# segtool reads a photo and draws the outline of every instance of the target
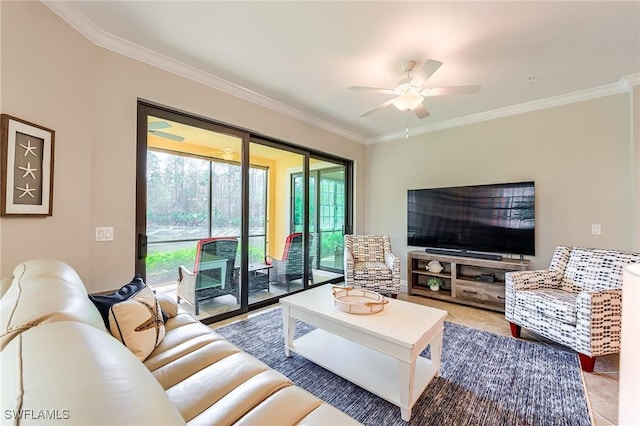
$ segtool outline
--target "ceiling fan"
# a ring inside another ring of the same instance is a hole
[[[441,67],[443,63],[439,61],[428,59],[422,65],[418,73],[419,77],[415,78],[410,77],[417,63],[413,60],[409,60],[403,63],[402,69],[407,75],[398,82],[396,87],[391,89],[357,86],[353,86],[348,89],[353,90],[357,90],[377,92],[397,96],[380,104],[360,116],[364,117],[377,111],[392,105],[401,111],[414,111],[417,117],[421,119],[430,115],[423,102],[426,97],[456,94],[471,94],[478,93],[480,89],[480,85],[451,86],[436,88],[428,88],[424,86],[425,82]]]
[[[167,132],[161,131],[161,129],[165,129],[173,127],[165,121],[156,121],[154,122],[149,122],[147,126],[148,130],[148,133],[163,138],[181,142],[181,141],[185,140],[185,137]]]

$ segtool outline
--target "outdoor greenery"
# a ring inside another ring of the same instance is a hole
[[[191,248],[181,248],[169,251],[151,253],[146,257],[147,283],[160,283],[174,281],[178,279],[178,266],[183,265],[189,269],[193,267],[196,249],[196,244]]]
[[[177,227],[206,229],[209,221],[209,202],[211,202],[211,225],[213,229],[235,228],[239,230],[241,221],[241,168],[239,164],[229,163],[179,155],[158,151],[149,150],[147,160],[147,223],[149,228],[173,228]],[[266,196],[266,169],[252,167],[249,174],[250,184],[249,220],[252,229],[265,226]],[[152,241],[172,239],[160,233],[153,235]]]
[[[194,241],[192,246],[176,248],[171,250],[158,251],[154,251],[148,254],[146,258],[147,278],[147,282],[152,284],[165,283],[178,280],[178,267],[182,265],[189,270],[193,270],[196,255],[197,241]],[[248,251],[249,263],[262,263],[265,255],[263,245],[249,245]],[[240,245],[236,258],[236,266],[240,265]]]
[[[240,164],[190,156],[150,149],[147,156],[147,232],[149,240],[149,252],[146,260],[147,282],[154,284],[177,280],[178,266],[183,265],[189,269],[193,269],[198,239],[216,236],[239,236],[241,232],[242,204],[241,200],[242,188]],[[314,236],[314,244],[321,243],[320,256],[324,258],[342,250],[345,200],[344,171],[339,168],[312,171],[310,178],[310,231]],[[267,169],[252,166],[249,170],[249,225],[251,232],[249,251],[249,263],[262,262],[265,254],[267,189]],[[303,223],[303,183],[302,174],[294,174],[293,179],[293,232],[301,232]]]

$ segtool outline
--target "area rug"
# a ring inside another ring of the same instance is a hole
[[[440,376],[433,379],[413,408],[410,425],[592,425],[577,356],[572,353],[451,323],[445,322]],[[289,358],[285,357],[281,313],[279,308],[215,330],[234,344],[290,378],[293,382],[366,425],[408,425],[401,418],[400,409],[392,404],[295,354]],[[313,330],[312,326],[296,321],[296,337]],[[429,348],[421,355],[429,358]]]

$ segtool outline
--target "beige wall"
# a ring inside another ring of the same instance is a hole
[[[254,131],[266,135],[364,163],[365,146],[307,124],[93,45],[39,2],[1,2],[2,112],[48,127],[56,130],[54,199],[53,218],[2,218],[0,229],[0,276],[8,276],[19,261],[37,257],[55,257],[66,261],[78,271],[90,291],[101,291],[115,288],[130,280],[134,272],[135,240],[135,185],[136,101],[140,98]],[[114,242],[93,242],[95,226],[114,226]],[[356,222],[364,229],[363,209],[358,208],[364,201],[364,192],[356,191]],[[356,188],[364,187],[364,168],[357,167]]]
[[[632,119],[631,124],[632,152],[633,184],[633,218],[634,218],[632,226],[633,236],[633,251],[640,251],[640,86],[634,86],[630,102],[631,114]]]
[[[548,265],[554,248],[560,244],[632,250],[633,246],[632,229],[639,219],[632,215],[633,179],[632,143],[630,133],[630,94],[625,93],[420,135],[397,141],[370,146],[367,151],[366,228],[368,232],[390,234],[395,252],[402,257],[404,275],[407,249],[406,238],[407,215],[406,200],[407,189],[534,180],[536,185],[536,256],[531,258],[533,268],[543,268]],[[591,235],[591,224],[602,224],[602,236]]]
[[[135,162],[136,100],[141,98],[288,141],[355,160],[355,232],[386,233],[392,236],[394,248],[403,258],[406,251],[406,190],[411,188],[500,182],[535,179],[537,192],[537,255],[533,260],[533,267],[545,267],[556,244],[568,244],[638,250],[638,201],[640,197],[638,117],[631,121],[631,105],[638,109],[640,89],[635,86],[633,95],[622,94],[411,137],[367,147],[234,97],[95,46],[38,2],[0,2],[1,36],[1,106],[3,112],[56,130],[54,216],[49,218],[1,218],[0,223],[0,276],[7,276],[18,262],[33,257],[57,257],[71,264],[82,276],[91,292],[110,289],[129,281],[134,270],[135,234]],[[115,226],[115,241],[106,244],[92,241],[95,226]],[[602,223],[602,236],[591,236],[591,223]]]

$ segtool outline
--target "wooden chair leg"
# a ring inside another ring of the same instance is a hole
[[[509,322],[512,336],[516,338],[520,338],[521,334],[521,326],[518,325],[511,322]]]
[[[583,371],[588,372],[593,372],[595,366],[596,358],[597,357],[592,357],[585,355],[581,353],[578,353],[580,364]]]

